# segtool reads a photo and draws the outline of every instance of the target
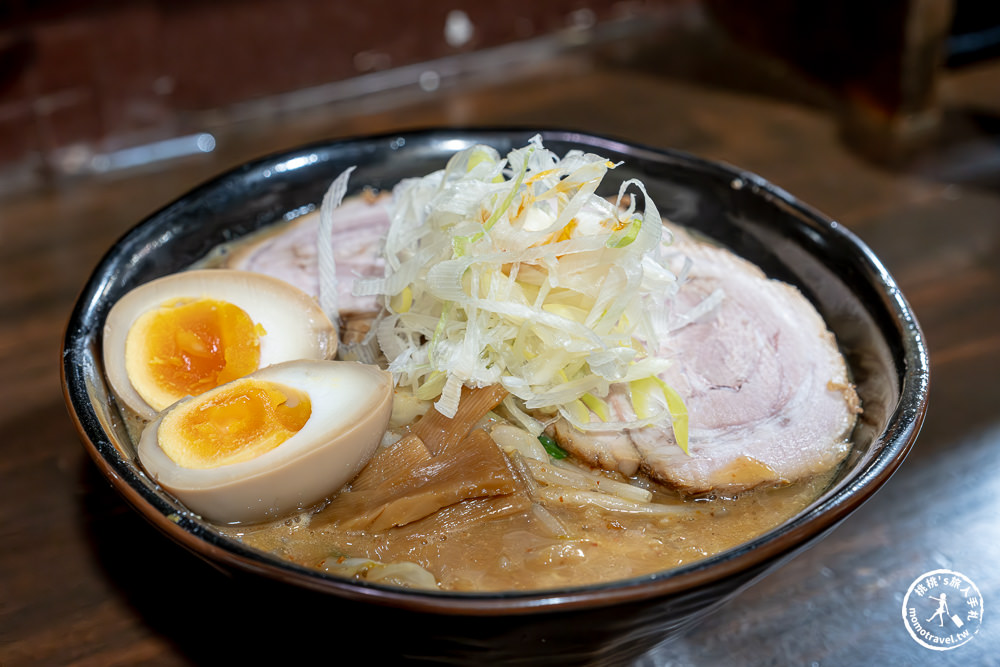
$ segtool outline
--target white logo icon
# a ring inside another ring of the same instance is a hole
[[[942,569],[924,573],[911,584],[903,600],[902,609],[903,620],[911,637],[920,644],[932,650],[950,650],[969,642],[981,626],[983,614],[983,598],[975,584],[962,573]]]

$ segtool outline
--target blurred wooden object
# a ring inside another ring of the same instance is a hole
[[[713,17],[740,44],[778,59],[832,91],[842,137],[853,147],[876,161],[895,163],[910,157],[933,141],[942,118],[937,96],[953,10],[953,0],[886,0],[878,3],[867,0],[823,0],[805,3],[794,0],[775,0],[764,3],[748,3],[737,0],[704,0]]]

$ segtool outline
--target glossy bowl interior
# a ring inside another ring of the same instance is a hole
[[[494,145],[501,153],[526,143],[534,132],[519,130],[427,130],[310,145],[244,165],[190,192],[137,225],[108,251],[83,289],[66,329],[62,368],[66,401],[84,444],[102,472],[133,507],[175,541],[223,568],[334,595],[343,600],[376,603],[403,611],[447,615],[455,620],[444,638],[456,644],[447,652],[468,657],[489,654],[495,661],[525,655],[596,659],[608,655],[625,656],[656,643],[823,535],[867,499],[897,468],[915,439],[925,411],[929,378],[927,352],[917,322],[888,272],[852,233],[753,174],[685,154],[566,131],[541,131],[545,146],[560,154],[577,147],[624,163],[606,178],[609,193],[624,179],[640,177],[666,219],[694,228],[761,266],[769,275],[795,285],[816,305],[843,348],[865,409],[854,434],[854,448],[832,487],[806,510],[779,527],[746,544],[691,565],[634,579],[562,590],[476,594],[413,591],[340,579],[246,547],[192,514],[142,472],[105,380],[100,351],[102,325],[112,304],[134,286],[189,266],[218,246],[317,205],[331,180],[350,165],[358,167],[351,178],[352,192],[367,186],[388,190],[403,177],[421,175],[442,167],[451,154],[476,142]],[[599,622],[601,628],[581,632],[579,622]],[[477,618],[490,618],[489,631],[475,624]]]

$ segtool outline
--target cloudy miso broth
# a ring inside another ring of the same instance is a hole
[[[252,546],[305,566],[321,569],[342,557],[362,557],[383,563],[414,562],[433,574],[443,590],[490,591],[545,589],[592,584],[643,575],[691,563],[754,539],[805,509],[828,485],[832,475],[825,475],[793,485],[748,491],[735,498],[682,500],[665,489],[655,493],[658,502],[693,506],[691,516],[653,519],[620,512],[603,512],[595,508],[547,507],[569,534],[555,537],[532,511],[462,526],[445,533],[432,519],[376,533],[340,531],[330,527],[311,528],[312,512],[263,525],[222,527],[223,532]]]

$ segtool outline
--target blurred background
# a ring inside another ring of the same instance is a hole
[[[500,4],[428,0],[424,2],[292,0],[5,0],[0,13],[0,192],[215,150],[252,122],[286,122],[295,114],[323,109],[318,129],[340,132],[344,118],[407,102],[438,100],[456,86],[478,87],[516,78],[575,52],[645,68],[655,74],[789,98],[836,113],[843,137],[878,160],[899,160],[927,145],[941,129],[940,83],[943,69],[965,67],[1000,54],[1000,5],[967,0],[907,0],[823,2],[710,0],[515,0]],[[450,108],[444,120],[453,124],[478,123],[482,118],[460,108]],[[584,114],[563,121],[583,124]]]
[[[285,593],[238,586],[155,532],[115,494],[87,457],[63,406],[57,359],[67,317],[92,268],[116,239],[149,214],[220,172],[265,154],[320,140],[425,127],[506,126],[573,129],[691,153],[754,171],[832,217],[867,243],[895,277],[923,327],[931,354],[932,388],[928,416],[915,450],[886,487],[823,542],[754,586],[643,664],[656,665],[1000,664],[1000,632],[986,619],[979,637],[956,651],[930,652],[909,639],[900,618],[901,597],[918,574],[937,568],[955,568],[977,583],[989,608],[1000,602],[1000,477],[1000,261],[1000,3],[974,0],[570,0],[486,2],[432,0],[0,0],[0,545],[0,665],[227,664],[236,660],[281,659],[288,643],[211,641],[213,637],[299,636],[304,633]],[[329,635],[328,621],[319,616],[311,631]]]

